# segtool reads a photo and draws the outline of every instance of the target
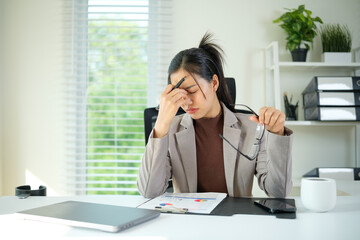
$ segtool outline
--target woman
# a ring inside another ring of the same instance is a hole
[[[224,192],[233,197],[251,197],[254,174],[257,178],[259,186],[269,197],[285,197],[291,190],[292,186],[291,175],[291,165],[292,131],[284,127],[285,115],[278,110],[270,107],[264,107],[260,109],[259,116],[235,112],[234,106],[230,104],[230,99],[225,82],[222,64],[222,49],[210,41],[211,35],[205,34],[198,47],[180,51],[171,62],[168,72],[168,78],[169,84],[161,95],[159,112],[157,120],[148,142],[139,171],[139,175],[137,183],[140,193],[145,197],[155,197],[163,194],[168,186],[168,181],[171,176],[173,180],[174,192]],[[180,106],[187,114],[175,116]]]

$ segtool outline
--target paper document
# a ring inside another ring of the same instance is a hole
[[[157,209],[159,210],[164,209],[168,209],[171,213],[171,208],[176,212],[178,212],[174,210],[186,210],[186,212],[194,213],[209,214],[222,200],[226,198],[227,194],[223,193],[165,193],[158,197],[152,199],[137,207],[148,209]]]

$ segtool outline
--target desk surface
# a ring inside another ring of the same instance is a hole
[[[71,200],[91,202],[134,207],[147,200],[139,196],[86,196],[64,197],[30,197],[25,199],[9,196],[0,197],[0,239],[22,239],[36,237],[36,239],[80,239],[105,239],[109,238],[126,239],[215,239],[281,239],[359,239],[360,195],[354,196],[338,196],[336,206],[332,211],[325,213],[312,213],[304,208],[299,197],[295,197],[298,210],[296,220],[278,219],[272,216],[240,215],[235,215],[230,217],[178,214],[162,214],[157,218],[119,233],[108,233],[90,229],[74,228],[62,225],[18,219],[13,213],[18,211],[64,201]]]

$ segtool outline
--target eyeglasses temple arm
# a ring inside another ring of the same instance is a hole
[[[244,104],[230,104],[235,107],[236,106],[243,106],[247,108],[259,119],[259,115],[252,109],[248,106]]]
[[[235,147],[221,134],[218,135],[224,140],[235,150],[240,154],[249,160],[254,160],[254,158],[252,159],[246,155],[241,152]]]

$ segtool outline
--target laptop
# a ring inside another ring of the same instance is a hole
[[[155,218],[159,216],[160,212],[155,210],[143,209],[128,207],[91,203],[74,201],[68,201],[59,203],[32,209],[18,212],[17,215],[24,219],[35,220],[53,223],[59,223],[76,227],[82,227],[96,229],[109,232],[119,232],[144,222]]]

